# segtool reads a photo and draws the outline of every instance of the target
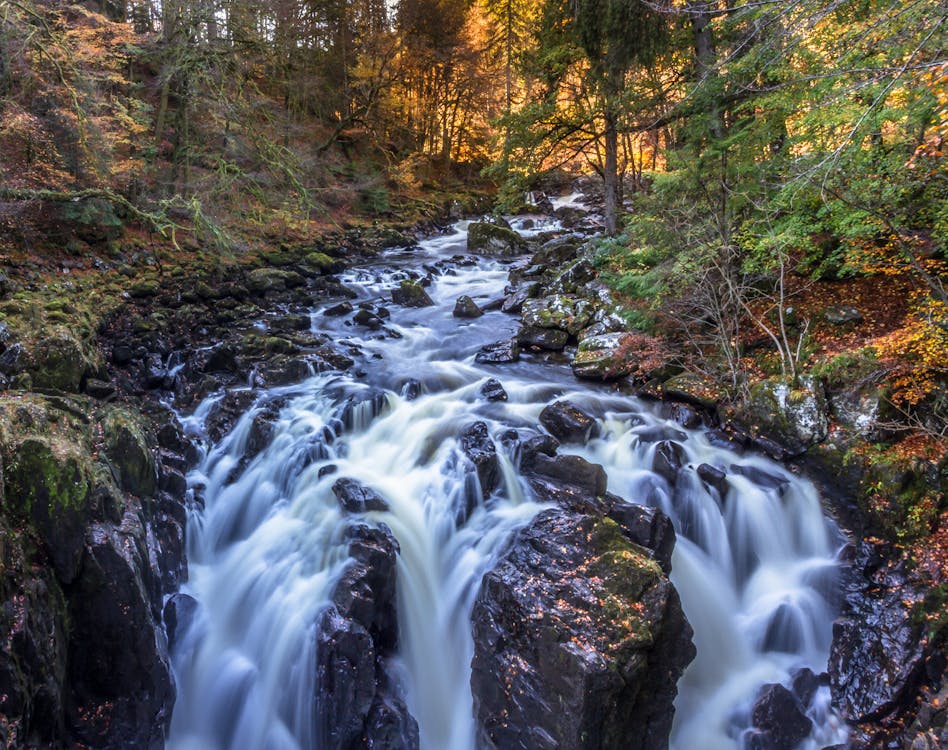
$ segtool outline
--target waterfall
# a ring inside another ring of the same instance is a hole
[[[398,655],[387,668],[404,689],[425,750],[474,750],[476,743],[469,673],[473,646],[469,615],[481,580],[513,536],[538,511],[503,437],[511,430],[532,435],[543,407],[556,398],[568,398],[599,418],[600,435],[584,446],[563,447],[607,468],[610,491],[628,500],[659,507],[672,518],[679,535],[671,574],[695,633],[698,656],[681,680],[672,745],[679,750],[739,749],[754,697],[764,682],[788,682],[797,668],[825,669],[834,614],[835,556],[841,540],[823,515],[815,488],[768,460],[714,446],[701,430],[687,430],[658,417],[650,406],[602,387],[578,385],[566,367],[528,359],[503,367],[477,366],[473,356],[481,345],[514,333],[516,320],[493,309],[474,320],[457,321],[451,314],[456,297],[466,293],[482,305],[502,295],[509,267],[496,259],[449,266],[437,263],[465,250],[465,222],[410,254],[392,250],[378,266],[346,272],[344,280],[364,302],[378,302],[412,267],[429,264],[433,308],[390,308],[389,335],[368,332],[313,311],[314,325],[364,350],[364,374],[320,373],[296,385],[265,390],[217,445],[203,437],[203,423],[221,396],[211,396],[184,425],[205,442],[204,458],[188,477],[196,497],[188,522],[189,580],[183,590],[199,603],[195,617],[176,638],[172,662],[179,692],[167,746],[173,750],[316,749],[316,625],[347,562],[346,528],[354,519],[341,508],[331,488],[340,476],[356,480],[382,497],[388,509],[368,511],[361,520],[390,527],[400,547],[397,566]],[[458,434],[477,420],[485,423],[500,456],[501,486],[483,498],[459,447]],[[845,734],[823,702],[813,709],[817,727],[806,748],[842,741]],[[268,446],[255,456],[246,455],[252,422],[265,410],[276,414]],[[676,450],[682,469],[670,478],[654,470],[659,444]],[[501,379],[508,401],[488,402],[479,393],[489,376]],[[724,471],[723,484],[711,488],[698,473],[703,463]],[[420,395],[409,400],[403,385],[416,382]]]

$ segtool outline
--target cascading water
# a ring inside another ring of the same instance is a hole
[[[497,311],[463,323],[450,316],[455,299],[463,293],[482,303],[500,297],[509,267],[495,260],[457,265],[435,278],[428,292],[437,305],[422,309],[394,309],[385,333],[356,333],[342,321],[313,312],[313,326],[346,337],[365,351],[363,374],[323,373],[297,385],[264,391],[225,438],[211,447],[189,480],[204,503],[193,510],[188,529],[190,579],[184,590],[198,600],[198,613],[176,640],[173,662],[179,692],[168,744],[173,750],[318,749],[314,726],[319,687],[315,682],[316,623],[347,560],[345,529],[349,521],[331,490],[338,477],[353,478],[382,495],[389,509],[366,514],[368,522],[387,524],[398,541],[399,656],[389,669],[402,683],[425,750],[472,750],[476,745],[470,684],[470,611],[481,579],[515,531],[537,512],[499,438],[507,430],[533,431],[543,405],[564,395],[601,418],[601,435],[577,452],[607,469],[610,491],[630,500],[659,507],[673,518],[679,534],[672,577],[695,632],[698,656],[680,683],[673,748],[736,749],[749,722],[749,708],[762,683],[789,681],[795,668],[824,669],[829,647],[837,538],[824,518],[814,488],[770,462],[714,446],[701,430],[685,430],[657,417],[643,403],[594,387],[579,388],[567,368],[531,360],[494,368],[474,364],[473,355],[481,345],[513,333],[517,322]],[[466,223],[427,242],[411,253],[390,253],[383,266],[349,272],[343,280],[365,300],[377,300],[406,273],[399,266],[430,264],[465,250]],[[485,421],[499,449],[503,482],[490,498],[480,498],[456,438],[473,421]],[[279,412],[268,447],[251,459],[245,455],[253,421],[260,410],[277,406]],[[806,747],[820,747],[845,738],[822,699],[810,709],[816,728]],[[667,449],[673,440],[683,469],[668,478],[653,471],[656,451]],[[487,377],[502,378],[508,401],[487,402],[478,394]],[[712,490],[697,474],[701,463],[727,470],[726,484]],[[184,425],[198,436],[216,397],[207,401]],[[411,400],[400,393],[410,379],[420,384],[421,395]]]

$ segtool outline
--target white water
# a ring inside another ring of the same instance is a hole
[[[486,421],[503,456],[499,434],[513,427],[528,435],[544,405],[564,395],[601,418],[603,435],[584,447],[563,448],[606,466],[611,490],[627,499],[660,507],[674,519],[679,535],[672,576],[694,629],[698,656],[681,681],[672,746],[678,750],[738,750],[752,701],[763,682],[788,682],[793,669],[806,665],[820,673],[825,667],[834,612],[824,596],[833,592],[837,539],[823,517],[815,490],[771,462],[713,447],[700,431],[686,431],[653,415],[644,404],[601,388],[579,386],[565,367],[525,358],[514,366],[482,367],[472,361],[479,346],[513,333],[515,318],[493,311],[471,322],[450,316],[456,297],[466,293],[482,304],[501,296],[508,268],[494,260],[436,277],[429,291],[437,306],[423,309],[392,308],[387,326],[401,338],[363,331],[314,312],[314,328],[327,329],[365,348],[364,377],[324,373],[298,385],[265,392],[223,441],[212,447],[189,479],[205,498],[205,508],[193,511],[188,528],[190,579],[184,590],[200,602],[199,616],[177,643],[173,660],[179,691],[168,746],[174,750],[312,750],[320,746],[314,728],[315,623],[346,560],[345,517],[330,489],[341,475],[358,479],[388,500],[389,511],[366,514],[368,522],[388,524],[399,542],[398,580],[399,658],[389,667],[406,686],[408,708],[418,721],[424,750],[474,750],[475,736],[470,689],[470,610],[481,579],[511,535],[537,512],[509,460],[503,459],[504,483],[459,526],[458,513],[472,490],[470,474],[458,451],[456,436],[475,420]],[[348,272],[344,281],[366,300],[380,299],[411,268],[464,251],[466,222],[450,233],[424,242],[419,252],[390,252],[383,267]],[[644,439],[655,426],[675,430],[688,464],[673,487],[650,470],[655,443]],[[245,466],[240,465],[252,417],[268,401],[282,405],[270,446]],[[757,480],[729,471],[726,498],[703,486],[693,469],[699,464],[753,467],[781,481]],[[808,750],[844,739],[825,707],[813,715],[821,727],[805,745]],[[488,376],[500,378],[510,397],[506,403],[486,403],[477,393]],[[184,422],[198,436],[216,396]],[[423,395],[411,402],[398,395],[409,377],[423,383]],[[320,478],[320,468],[336,465],[338,472]],[[347,401],[362,402],[340,419]]]

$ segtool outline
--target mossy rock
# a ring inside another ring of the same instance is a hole
[[[400,286],[392,291],[392,299],[394,303],[409,307],[423,307],[432,306],[435,304],[425,290],[418,282],[409,280],[402,280]]]
[[[333,272],[339,270],[343,264],[338,260],[322,252],[311,252],[304,257],[301,264],[306,268],[324,274]]]
[[[537,299],[529,299],[524,302],[522,312],[522,319],[525,326],[540,328],[553,328],[563,330],[571,335],[575,336],[590,323],[596,311],[595,306],[587,300],[567,295],[552,295]]]
[[[79,339],[75,334],[63,327],[57,327],[37,341],[31,348],[27,370],[31,375],[33,387],[48,388],[71,392],[78,392],[83,378],[88,372],[98,369],[98,352],[95,347]]]
[[[758,428],[767,436],[778,442],[792,455],[799,455],[808,448],[826,439],[828,432],[828,406],[822,385],[817,378],[801,377],[795,381],[779,378],[772,378],[758,382],[751,387],[747,400],[738,410],[740,419],[753,428]]]
[[[143,426],[135,415],[128,411],[119,407],[111,407],[101,421],[101,427],[103,438],[103,453],[110,465],[118,483],[124,490],[141,497],[154,495],[157,487],[156,467]]]
[[[305,279],[299,274],[293,271],[274,268],[260,268],[247,273],[246,284],[250,292],[262,295],[273,292],[280,292],[305,285]]]
[[[495,223],[485,222],[475,222],[470,225],[468,229],[467,249],[470,252],[493,257],[512,257],[526,253],[528,249],[527,243],[520,235],[508,228]]]
[[[717,384],[692,373],[684,372],[671,377],[663,382],[660,387],[661,394],[669,399],[682,401],[700,406],[707,409],[713,409],[727,397],[726,392]]]
[[[129,296],[135,299],[142,299],[156,296],[160,290],[160,285],[157,279],[144,279],[132,285],[128,291]]]
[[[39,437],[28,437],[17,445],[7,463],[4,474],[4,505],[13,512],[29,518],[42,541],[59,579],[67,583],[73,581],[79,568],[84,540],[84,529],[91,515],[90,490],[91,465],[88,458],[75,443]]]

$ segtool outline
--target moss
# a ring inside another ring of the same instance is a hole
[[[154,460],[140,422],[130,411],[117,407],[111,407],[100,424],[104,440],[103,451],[113,470],[120,486],[131,493],[141,496],[152,496],[156,489],[156,472]]]
[[[28,515],[32,515],[41,506],[47,508],[51,517],[63,509],[84,510],[89,493],[89,482],[90,472],[88,460],[80,454],[74,444],[53,441],[45,438],[29,437],[19,444],[13,457],[6,465],[4,489],[6,504]]]
[[[325,273],[331,271],[337,265],[337,261],[325,253],[319,252],[311,252],[305,256],[303,262],[305,266]]]

